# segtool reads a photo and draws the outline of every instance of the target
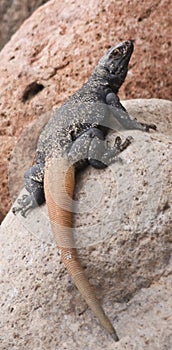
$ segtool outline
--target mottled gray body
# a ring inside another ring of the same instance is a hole
[[[55,157],[59,158],[64,157],[68,159],[70,163],[74,164],[76,168],[80,168],[89,164],[97,168],[103,168],[115,161],[117,154],[127,147],[131,141],[130,137],[123,142],[117,137],[115,145],[111,148],[106,145],[105,138],[108,130],[112,129],[118,131],[122,129],[135,129],[147,131],[151,128],[155,129],[155,125],[147,125],[139,123],[135,120],[132,120],[127,112],[120,102],[117,94],[120,87],[124,81],[127,74],[129,61],[133,51],[133,42],[129,40],[107,50],[108,51],[101,59],[88,81],[84,84],[82,88],[69,98],[54,114],[45,127],[39,138],[37,148],[35,165],[25,173],[25,186],[29,194],[18,201],[19,207],[13,208],[13,212],[20,211],[23,216],[28,209],[41,204],[45,201],[44,192],[44,171],[47,160]]]
[[[91,77],[84,86],[67,100],[54,114],[41,134],[38,143],[37,151],[38,161],[48,158],[55,154],[59,156],[65,152],[69,152],[70,148],[76,139],[79,138],[82,133],[85,132],[91,128],[96,128],[102,131],[102,135],[106,136],[107,131],[111,129],[118,131],[122,129],[133,129],[146,130],[145,126],[140,124],[136,120],[132,120],[125,109],[120,102],[118,96],[113,91],[107,81],[93,73]]]

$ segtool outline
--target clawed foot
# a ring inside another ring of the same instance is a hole
[[[37,204],[34,198],[30,195],[23,195],[21,199],[20,197],[17,201],[18,206],[17,204],[17,206],[12,208],[12,213],[16,215],[17,212],[20,212],[23,217],[26,217],[26,214],[28,210],[37,206]]]
[[[122,144],[122,141],[121,137],[117,136],[115,140],[115,147],[121,152],[129,146],[133,140],[134,140],[132,136],[128,136]]]
[[[157,126],[155,124],[151,124],[141,123],[142,126],[145,127],[145,131],[148,132],[149,132],[150,129],[157,130]]]

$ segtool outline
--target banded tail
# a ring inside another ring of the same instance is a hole
[[[100,323],[107,332],[112,336],[115,341],[119,341],[116,331],[102,308],[93,288],[90,284],[81,266],[77,256],[77,251],[76,251],[72,234],[72,200],[75,184],[75,171],[74,166],[69,166],[69,163],[63,159],[58,160],[56,159],[52,159],[49,165],[48,163],[45,171],[44,186],[45,196],[54,237],[58,247],[60,248],[62,260],[66,268],[74,283],[87,303],[99,320]]]

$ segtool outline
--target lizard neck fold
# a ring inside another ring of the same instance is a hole
[[[114,93],[117,95],[119,89],[115,87],[115,88],[112,87],[109,80],[107,78],[93,72],[93,73],[89,79],[84,85],[82,89],[82,91],[85,90],[85,92],[90,94],[90,93],[96,97],[96,96],[102,100],[106,97],[107,93],[113,92]]]

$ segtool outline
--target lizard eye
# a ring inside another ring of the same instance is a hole
[[[125,56],[127,52],[127,48],[126,46],[122,46],[120,47],[115,49],[110,53],[109,58],[113,60],[115,60],[120,59],[120,58]]]
[[[122,55],[122,54],[121,50],[117,49],[116,49],[112,51],[109,57],[111,59],[119,59]]]

